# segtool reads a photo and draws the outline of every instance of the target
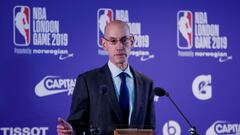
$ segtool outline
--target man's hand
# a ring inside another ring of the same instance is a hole
[[[57,131],[58,135],[73,135],[73,129],[71,125],[66,121],[62,118],[60,116],[57,120],[58,122],[57,127]]]

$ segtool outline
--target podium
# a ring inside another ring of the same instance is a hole
[[[154,135],[153,132],[153,130],[151,129],[115,129],[114,131],[114,135]]]

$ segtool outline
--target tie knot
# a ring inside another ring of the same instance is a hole
[[[119,76],[121,79],[122,81],[124,79],[125,81],[127,74],[128,73],[122,72],[119,74]]]

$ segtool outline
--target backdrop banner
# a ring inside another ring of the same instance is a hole
[[[132,67],[154,80],[154,87],[161,87],[168,91],[174,100],[201,135],[234,135],[240,133],[240,110],[238,106],[240,95],[240,87],[238,86],[240,74],[240,29],[240,10],[238,1],[210,0],[181,1],[177,0],[159,1],[149,1],[137,0],[123,1],[117,0],[113,1],[101,0],[76,1],[70,0],[47,1],[33,0],[2,0],[0,11],[2,15],[0,21],[1,27],[0,56],[0,135],[56,135],[57,117],[67,119],[70,109],[71,99],[77,76],[81,73],[101,66],[107,63],[108,58],[100,43],[106,24],[113,20],[122,20],[128,22],[131,33],[136,37],[129,62]],[[161,135],[190,135],[188,125],[174,107],[168,98],[155,96],[156,118],[156,134]]]

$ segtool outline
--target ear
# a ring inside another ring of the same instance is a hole
[[[107,51],[107,43],[105,39],[103,38],[101,38],[101,44],[104,50]]]

